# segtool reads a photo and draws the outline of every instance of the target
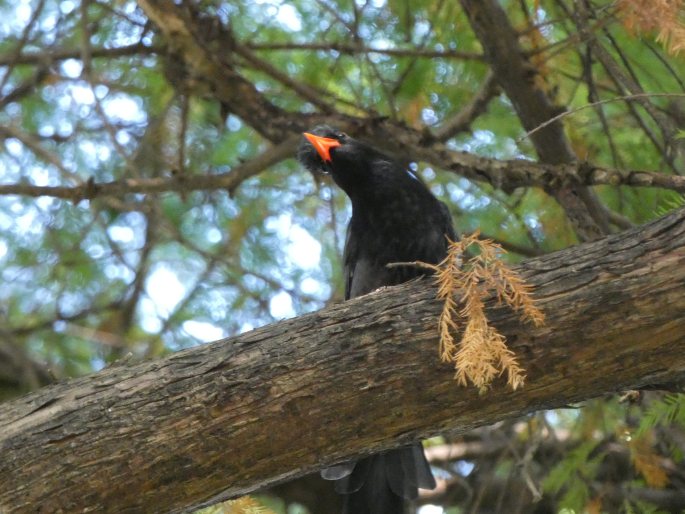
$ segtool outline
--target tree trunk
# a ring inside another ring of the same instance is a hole
[[[541,127],[559,113],[548,97],[545,91],[536,84],[535,76],[538,72],[519,45],[518,36],[506,13],[497,0],[460,0],[474,32],[482,44],[486,58],[490,64],[497,80],[511,101],[526,131],[540,129],[531,135],[531,139],[542,162],[553,164],[572,163],[576,157],[565,135],[560,119]],[[564,210],[581,241],[594,240],[609,232],[608,223],[604,219],[595,192],[587,187],[569,184],[546,192],[553,194]]]
[[[437,360],[437,318],[440,308],[433,287],[425,280],[388,289],[222,341],[182,351],[161,360],[106,369],[93,375],[52,386],[0,407],[0,512],[182,512],[305,474],[323,466],[448,431],[458,432],[542,409],[562,406],[614,391],[681,379],[685,364],[685,209],[644,227],[525,262],[521,267],[547,317],[547,325],[538,329],[522,324],[506,309],[495,307],[488,312],[528,372],[526,387],[513,393],[499,382],[486,395],[455,385],[452,369]]]

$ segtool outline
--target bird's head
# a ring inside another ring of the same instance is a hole
[[[332,171],[331,169],[333,161],[332,151],[341,147],[348,143],[350,138],[344,133],[326,125],[320,125],[315,127],[308,132],[303,133],[303,138],[298,149],[298,158],[303,165],[313,173],[328,173]]]
[[[354,191],[364,187],[373,182],[377,175],[387,172],[388,166],[379,166],[379,162],[388,165],[392,160],[378,151],[338,130],[326,125],[320,125],[303,134],[303,139],[298,149],[297,159],[313,174],[330,173],[337,184],[351,196]]]

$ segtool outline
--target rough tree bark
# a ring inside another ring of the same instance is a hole
[[[226,340],[180,352],[158,361],[106,369],[100,373],[52,386],[0,407],[0,512],[182,512],[311,472],[323,466],[448,431],[460,431],[545,408],[558,407],[613,391],[681,379],[685,370],[685,209],[638,229],[528,261],[521,266],[549,320],[540,330],[522,324],[508,311],[495,307],[489,313],[529,372],[526,387],[514,393],[498,383],[486,396],[455,385],[452,369],[437,362],[436,321],[440,306],[433,298],[435,291],[426,281],[405,284]]]

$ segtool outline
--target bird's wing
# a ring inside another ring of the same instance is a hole
[[[343,254],[343,278],[345,287],[344,296],[345,300],[351,299],[352,283],[355,269],[358,257],[358,243],[355,239],[351,237],[351,224],[348,224]]]
[[[332,466],[321,470],[321,475],[323,479],[330,480],[338,480],[347,476],[350,475],[355,467],[356,461],[351,461]]]
[[[454,227],[451,214],[446,204],[442,202],[439,202],[440,208],[444,217],[444,221],[443,228],[444,234],[452,241],[457,241],[458,235]]]

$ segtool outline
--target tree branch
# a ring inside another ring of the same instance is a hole
[[[510,99],[525,129],[529,131],[553,117],[558,111],[540,85],[542,80],[532,62],[526,57],[519,44],[517,35],[502,7],[494,0],[460,0],[476,35],[483,45],[485,54],[500,85]],[[593,240],[610,231],[599,205],[599,201],[591,190],[575,185],[566,185],[551,192],[564,209],[580,240]],[[530,136],[541,161],[553,164],[570,163],[577,159],[564,134],[562,123],[556,121]]]
[[[437,144],[429,148],[421,147],[404,148],[402,155],[406,152],[414,157],[472,180],[487,183],[506,192],[511,192],[520,187],[538,187],[548,190],[574,185],[600,185],[662,188],[685,194],[685,177],[640,170],[625,171],[579,162],[567,164],[553,165],[524,160],[498,160],[467,153],[451,151],[442,145]],[[180,175],[150,178],[128,179],[102,183],[88,182],[75,186],[37,186],[25,183],[13,184],[0,184],[0,195],[21,195],[33,197],[48,196],[70,200],[74,202],[99,197],[120,197],[130,194],[156,194],[173,191],[186,193],[192,191],[225,189],[232,193],[244,180],[260,172],[265,168],[290,157],[299,140],[299,136],[293,136],[227,173],[207,175]]]
[[[209,26],[210,20],[201,18],[185,3],[181,5],[165,0],[138,0],[138,4],[167,40],[172,51],[179,54],[192,76],[200,82],[210,85],[213,95],[239,117],[250,122],[253,128],[268,140],[274,142],[281,142],[288,127],[288,113],[268,100],[253,84],[236,71],[230,62],[232,57],[231,52],[235,42],[229,31],[216,24]]]
[[[81,48],[62,48],[60,49],[48,49],[42,52],[25,52],[20,54],[15,57],[8,54],[0,55],[0,66],[19,65],[40,65],[70,59],[81,59],[82,55]],[[164,49],[160,46],[148,46],[143,43],[137,43],[129,45],[111,48],[93,48],[91,52],[91,58],[110,58],[127,57],[137,55],[147,55],[159,53]]]
[[[521,268],[547,316],[547,325],[537,330],[520,324],[515,315],[499,307],[488,311],[528,371],[525,388],[514,393],[498,383],[485,397],[473,389],[459,388],[453,380],[454,370],[438,363],[436,325],[440,307],[426,281],[408,283],[231,338],[130,367],[117,367],[42,390],[0,407],[0,512],[24,512],[39,505],[48,512],[93,509],[105,512],[183,512],[317,470],[324,466],[444,432],[459,432],[542,409],[562,406],[614,391],[682,378],[685,368],[685,208],[661,220],[618,235],[527,261]]]
[[[133,178],[101,183],[90,181],[74,186],[37,186],[25,183],[0,185],[0,195],[21,195],[34,197],[47,196],[65,199],[78,203],[83,200],[109,196],[120,197],[135,193],[144,194],[156,194],[171,191],[186,193],[192,191],[225,189],[231,194],[246,179],[260,172],[266,168],[291,156],[299,140],[298,136],[292,136],[280,144],[272,147],[253,159],[235,167],[229,173],[206,175],[195,175],[191,176],[183,174],[172,176],[148,178]]]
[[[480,53],[460,51],[451,49],[439,50],[424,48],[378,48],[368,47],[361,45],[337,42],[317,43],[248,43],[245,45],[254,50],[263,51],[320,51],[337,52],[348,55],[365,54],[377,54],[398,57],[413,57],[453,59],[483,61],[485,57]]]

